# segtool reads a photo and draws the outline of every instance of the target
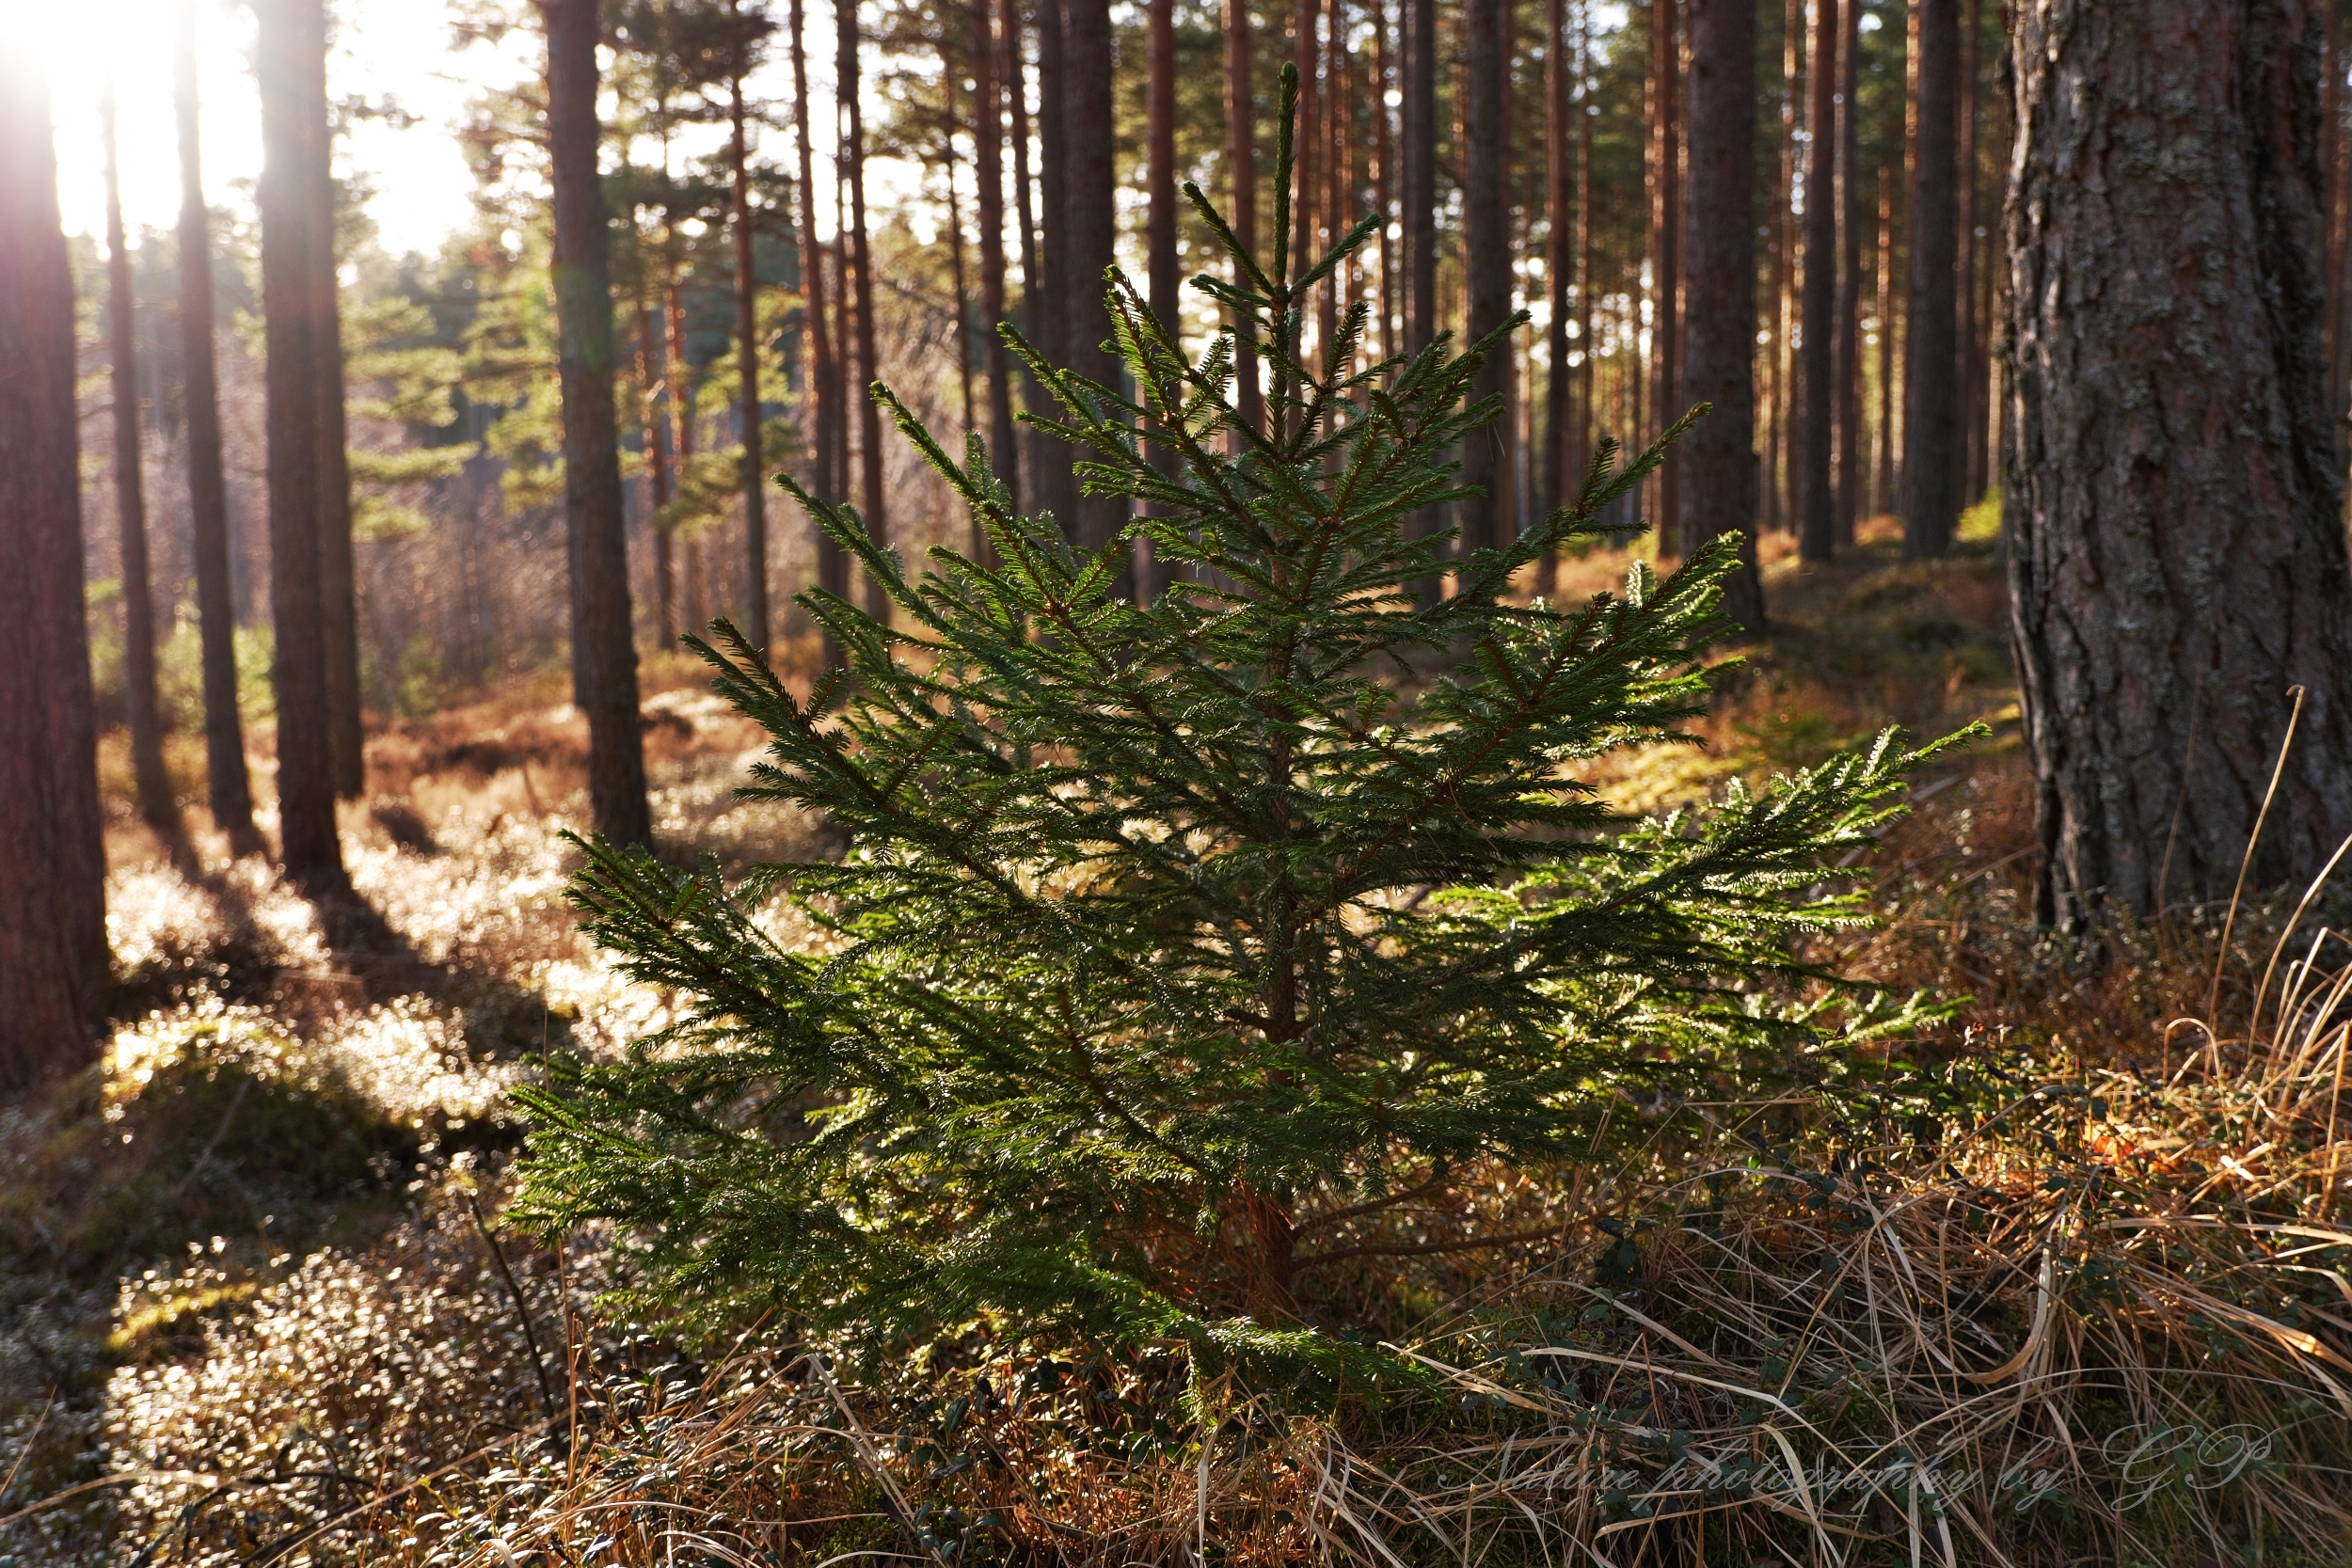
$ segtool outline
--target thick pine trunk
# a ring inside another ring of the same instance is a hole
[[[1504,324],[1512,312],[1510,207],[1506,102],[1509,86],[1509,0],[1469,0],[1464,90],[1464,217],[1467,343],[1474,343]],[[1495,420],[1465,436],[1462,480],[1484,494],[1461,503],[1463,544],[1468,549],[1502,547],[1514,535],[1513,446],[1509,409],[1514,368],[1510,343],[1498,341],[1473,376],[1470,394],[1475,402],[1494,402],[1502,411]]]
[[[834,461],[842,416],[836,351],[829,307],[824,249],[818,239],[813,174],[814,155],[805,45],[805,20],[803,0],[792,0],[789,12],[790,54],[795,97],[795,127],[799,202],[798,226],[811,361],[808,388],[815,417],[809,421],[811,440],[809,489],[818,499],[838,502],[842,477]],[[839,598],[848,594],[848,558],[838,545],[813,525],[818,588]],[[838,661],[839,652],[827,632],[821,657],[828,668]]]
[[[594,831],[615,844],[650,844],[651,835],[644,770],[613,392],[614,349],[608,270],[608,213],[598,173],[597,63],[598,19],[595,0],[543,0],[548,38],[548,114],[554,211],[553,288],[557,309],[565,473],[574,691],[589,727],[589,784]]]
[[[2290,686],[2305,698],[2253,870],[2262,884],[2309,878],[2352,829],[2352,592],[2316,323],[2322,309],[2317,8],[2295,0],[2201,0],[2152,10],[2064,0],[2013,12],[2018,151],[2008,213],[2013,419],[2006,477],[2013,634],[2045,861],[2041,915],[2071,924],[2104,906],[2150,913],[2169,899],[2228,896],[2288,723]],[[1915,341],[1914,360],[1949,365]]]
[[[102,105],[108,259],[108,322],[115,483],[120,558],[120,592],[124,616],[125,706],[136,800],[142,818],[158,828],[177,828],[178,813],[164,759],[155,660],[154,625],[144,499],[134,287],[119,199],[119,166],[114,94],[109,85]]]
[[[1804,185],[1805,246],[1803,289],[1802,375],[1804,406],[1799,491],[1801,556],[1807,562],[1826,562],[1834,556],[1836,537],[1833,467],[1835,400],[1834,360],[1836,249],[1835,179],[1836,57],[1838,36],[1838,0],[1818,0],[1808,77],[1810,141]]]
[[[188,473],[208,767],[208,800],[214,820],[237,856],[260,852],[262,844],[252,821],[250,790],[238,703],[228,513],[213,338],[215,309],[208,214],[203,200],[194,26],[196,0],[184,0],[179,21],[175,58],[175,105],[182,192],[178,229],[179,299],[183,342]]]
[[[94,758],[95,726],[87,651],[79,509],[73,293],[56,200],[56,176],[46,87],[22,55],[0,56],[0,623],[9,630],[0,656],[0,1095],[22,1092],[49,1076],[78,1070],[96,1057],[91,1030],[101,1018],[108,974],[103,889],[104,863]]]
[[[1713,405],[1683,440],[1684,483],[1675,547],[1684,557],[1721,532],[1740,533],[1744,566],[1726,583],[1725,613],[1750,630],[1761,627],[1764,605],[1755,562],[1757,478],[1755,446],[1756,293],[1754,197],[1756,182],[1756,24],[1753,0],[1691,0],[1691,74],[1689,278],[1684,401]]]
[[[1915,14],[1911,196],[1903,463],[1905,554],[1912,559],[1940,557],[1948,547],[1958,522],[1959,401],[1956,306],[1957,229],[1956,198],[1959,40],[1958,0],[1917,0]]]
[[[320,410],[317,396],[321,296],[316,275],[318,206],[313,186],[313,125],[304,84],[318,63],[318,39],[304,13],[316,14],[316,0],[263,0],[258,8],[257,60],[263,124],[263,166],[256,192],[262,228],[261,249],[266,356],[265,395],[278,793],[283,865],[295,883],[313,895],[339,895],[348,890],[337,832],[321,546]]]
[[[847,113],[847,141],[843,155],[850,203],[850,252],[855,277],[857,385],[852,399],[858,410],[861,504],[865,527],[876,543],[887,548],[890,535],[887,523],[880,412],[868,391],[879,375],[871,252],[866,190],[866,159],[857,13],[854,5],[837,5],[837,83]],[[866,609],[874,617],[887,619],[890,608],[881,583],[869,578],[866,585]]]
[[[984,326],[983,369],[988,384],[989,411],[988,444],[992,467],[1012,494],[1018,511],[1020,489],[1017,435],[1008,355],[999,328],[1007,318],[1004,177],[1003,95],[996,68],[998,45],[992,26],[993,0],[970,0],[969,18],[975,92],[975,135],[979,262]]]
[[[748,166],[748,126],[743,87],[747,49],[739,42],[728,82],[730,139],[728,150],[734,247],[739,420],[741,430],[741,486],[744,511],[746,579],[746,633],[755,647],[765,650],[770,644],[771,625],[768,538],[765,501],[767,478],[762,450],[760,374],[758,357],[756,255]]]

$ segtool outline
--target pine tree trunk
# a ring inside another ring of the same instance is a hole
[[[553,282],[559,332],[575,703],[586,717],[589,730],[589,784],[594,830],[614,844],[650,844],[613,395],[614,349],[608,272],[609,217],[598,171],[597,63],[598,17],[595,0],[543,0],[548,38],[548,113],[554,216]]]
[[[1387,99],[1394,77],[1394,51],[1387,0],[1372,0],[1374,60],[1368,104],[1374,126],[1372,189],[1378,214],[1379,307],[1376,314],[1381,357],[1392,358],[1402,351],[1398,252],[1390,230],[1395,219],[1394,129]]]
[[[56,199],[56,171],[46,87],[24,55],[0,53],[0,360],[11,372],[0,376],[0,625],[9,628],[0,664],[0,1096],[20,1093],[50,1077],[77,1071],[96,1058],[91,1030],[102,1019],[108,975],[103,886],[104,861],[95,767],[95,719],[87,650],[79,500],[73,292]]]
[[[1071,285],[1065,297],[1066,363],[1080,373],[1115,389],[1120,385],[1121,365],[1099,346],[1110,336],[1104,275],[1115,260],[1115,173],[1112,136],[1101,133],[1114,123],[1114,58],[1108,0],[1063,0],[1067,183],[1064,222]],[[1088,550],[1110,545],[1126,522],[1126,504],[1122,498],[1073,495],[1073,536]],[[1132,595],[1136,589],[1131,570],[1121,572],[1117,592]],[[1075,454],[1064,453],[1065,466]]]
[[[1509,87],[1509,0],[1468,0],[1464,98],[1465,345],[1503,325],[1512,311],[1511,242],[1506,98]],[[1492,422],[1470,432],[1464,438],[1462,482],[1484,493],[1460,504],[1465,548],[1502,548],[1513,538],[1516,509],[1511,489],[1513,436],[1508,416],[1514,367],[1508,341],[1497,342],[1472,378],[1471,396],[1476,403],[1491,400],[1504,412]]]
[[[1878,172],[1877,260],[1874,298],[1878,322],[1876,447],[1871,494],[1872,515],[1882,515],[1894,509],[1896,489],[1895,345],[1898,320],[1894,306],[1895,169],[1883,165]]]
[[[262,0],[257,7],[257,65],[263,120],[263,166],[256,191],[262,229],[261,254],[266,355],[265,395],[278,793],[282,862],[288,877],[312,895],[340,895],[348,890],[337,832],[321,555],[320,412],[317,396],[322,323],[316,272],[318,208],[313,181],[315,121],[309,113],[305,83],[319,62],[314,0]]]
[[[1690,293],[1683,401],[1711,403],[1713,410],[1684,437],[1684,480],[1675,548],[1685,557],[1720,533],[1737,531],[1742,537],[1743,568],[1726,581],[1724,612],[1751,631],[1763,626],[1762,594],[1755,563],[1757,473],[1755,447],[1756,277],[1754,208],[1756,179],[1756,24],[1754,0],[1691,0]]]
[[[1804,34],[1804,0],[1788,0],[1784,8],[1777,200],[1774,220],[1780,238],[1775,282],[1776,309],[1773,430],[1768,469],[1768,509],[1773,526],[1794,533],[1799,529],[1798,476],[1801,468],[1800,364],[1797,350],[1802,240],[1795,207],[1799,175],[1797,158]]]
[[[1149,298],[1153,314],[1170,334],[1181,339],[1181,283],[1177,239],[1178,218],[1175,159],[1176,81],[1173,0],[1151,0],[1149,12],[1148,117],[1148,204],[1147,261]],[[1181,469],[1181,454],[1170,443],[1154,442],[1152,449],[1153,464],[1162,473],[1174,476]]]
[[[1030,341],[1049,365],[1069,365],[1069,298],[1073,286],[1068,214],[1070,187],[1066,40],[1062,0],[1037,0],[1039,97],[1038,121],[1040,213],[1038,269],[1028,289]],[[1055,438],[1037,434],[1032,441],[1034,507],[1054,514],[1066,529],[1075,529],[1077,498],[1068,450]],[[1030,388],[1031,411],[1061,418],[1059,407],[1039,386]]]
[[[1406,351],[1418,355],[1437,335],[1436,117],[1437,34],[1435,0],[1403,0],[1407,31],[1401,111],[1402,164],[1402,231],[1406,275]]]
[[[941,166],[946,184],[949,249],[958,375],[965,436],[977,433],[972,384],[971,328],[970,300],[961,204],[956,171],[959,161],[953,140],[954,117],[952,67],[943,60],[943,79],[948,89],[945,109],[947,133]]]
[[[992,467],[1012,493],[1017,512],[1020,493],[1017,435],[1007,350],[998,328],[1008,318],[1005,247],[1003,97],[996,67],[998,46],[992,26],[993,0],[970,0],[969,16],[975,90],[975,135],[979,260],[984,320],[983,362],[989,395],[989,450]]]
[[[1546,272],[1549,321],[1547,335],[1548,375],[1543,444],[1544,491],[1549,508],[1556,509],[1572,498],[1577,480],[1568,438],[1573,395],[1569,371],[1572,274],[1577,238],[1571,203],[1574,198],[1570,129],[1574,100],[1567,43],[1567,0],[1548,0],[1545,35],[1546,91],[1546,204],[1549,222]]]
[[[1805,247],[1803,292],[1803,365],[1804,427],[1799,484],[1801,557],[1808,562],[1827,562],[1836,553],[1836,505],[1833,488],[1835,289],[1837,241],[1835,187],[1835,105],[1839,0],[1815,0],[1816,16],[1808,77],[1810,142],[1804,187]]]
[[[742,77],[747,67],[744,47],[739,42],[728,81],[730,138],[728,150],[735,263],[735,294],[745,545],[746,580],[746,632],[754,647],[766,650],[771,642],[768,540],[765,498],[767,478],[762,451],[760,375],[758,358],[756,254],[748,165],[748,133]],[[737,0],[730,0],[730,14],[740,12]]]
[[[818,239],[813,174],[813,142],[805,46],[805,23],[803,0],[791,0],[788,22],[790,56],[795,96],[795,129],[799,196],[798,229],[811,354],[809,394],[812,405],[809,491],[818,499],[837,503],[843,478],[834,461],[842,418],[837,355],[828,302],[825,250]],[[812,523],[818,588],[840,599],[848,594],[848,558],[839,546]],[[838,663],[841,654],[827,632],[820,655],[827,669]],[[676,373],[683,373],[682,360],[673,360]]]
[[[337,245],[337,195],[331,168],[331,131],[326,89],[326,24],[324,0],[314,0],[307,22],[315,29],[305,59],[311,127],[311,198],[314,203],[312,275],[318,296],[314,342],[317,410],[319,568],[323,645],[329,721],[328,740],[335,795],[340,799],[358,799],[365,787],[363,704],[360,692],[357,593]]]
[[[1913,158],[1903,455],[1905,556],[1914,559],[1939,557],[1947,550],[1956,528],[1960,474],[1956,302],[1957,236],[1958,0],[1917,0],[1915,21]]]
[[[2352,832],[2352,592],[2316,324],[2322,306],[2316,12],[2297,0],[2203,0],[2151,10],[2063,0],[2012,12],[2018,149],[2007,214],[2014,409],[2006,486],[2013,635],[2045,862],[2040,914],[2070,925],[2103,908],[2151,913],[2169,899],[2228,896],[2300,688],[2303,705],[2253,865],[2257,885],[2303,880]]]
[[[1662,434],[1685,410],[1676,404],[1679,389],[1679,333],[1681,257],[1680,118],[1678,0],[1650,0],[1652,210],[1651,237],[1653,321],[1652,325],[1651,418],[1653,435]],[[1678,485],[1681,462],[1678,454],[1669,457],[1655,477],[1655,515],[1662,532],[1679,514]]]
[[[641,286],[637,305],[639,382],[644,389],[642,411],[653,516],[649,525],[654,547],[659,647],[665,652],[676,646],[674,568],[671,531],[660,515],[672,496],[669,432],[659,388],[663,385],[665,371],[656,310],[650,307]]]
[[[1248,0],[1225,0],[1226,86],[1225,102],[1229,175],[1227,221],[1243,248],[1254,255],[1257,244],[1257,189],[1255,136],[1254,64]],[[1253,348],[1245,341],[1236,344],[1235,377],[1238,387],[1237,408],[1243,420],[1253,428],[1263,429],[1264,414],[1258,359]],[[1236,263],[1235,284],[1242,282]]]
[[[1834,386],[1836,423],[1836,541],[1839,550],[1853,547],[1862,503],[1863,443],[1861,343],[1862,238],[1860,214],[1858,106],[1860,0],[1850,0],[1844,9],[1841,31],[1837,122],[1837,203],[1840,256],[1836,325]]]
[[[1963,61],[1959,76],[1956,129],[1955,231],[1955,364],[1959,427],[1955,453],[1957,482],[1956,507],[1964,508],[1974,503],[1983,489],[1983,421],[1979,381],[1980,320],[1977,299],[1978,89],[1981,21],[1979,0],[1967,0],[1963,34]]]
[[[202,194],[198,85],[194,34],[196,0],[183,0],[175,53],[175,105],[182,188],[178,232],[179,300],[183,343],[188,471],[208,768],[208,799],[215,827],[225,833],[234,855],[260,853],[262,847],[251,816],[251,796],[238,699],[228,515],[213,336],[215,309],[208,215]]]
[[[886,513],[880,411],[868,392],[879,373],[871,254],[866,192],[866,158],[856,7],[845,4],[836,7],[838,40],[836,78],[847,113],[847,141],[843,155],[850,201],[850,252],[855,275],[857,386],[852,399],[858,411],[862,520],[874,542],[886,548],[890,539]],[[869,578],[866,585],[866,609],[871,616],[886,620],[891,611],[882,584]]]
[[[1318,93],[1318,75],[1320,0],[1295,0],[1292,24],[1293,64],[1297,73],[1296,124],[1294,140],[1295,188],[1291,206],[1292,229],[1289,244],[1289,277],[1299,277],[1317,260],[1315,214],[1319,205],[1318,159],[1320,123]]]
[[[119,537],[120,590],[124,619],[125,707],[136,801],[141,816],[153,826],[176,831],[179,816],[162,751],[162,726],[156,679],[154,626],[144,499],[134,287],[119,199],[119,173],[115,99],[110,82],[102,103],[105,214],[108,246],[110,387],[115,451],[113,467]]]
[[[1578,0],[1576,61],[1578,124],[1576,230],[1577,234],[1576,291],[1579,304],[1581,357],[1574,467],[1580,473],[1589,467],[1596,446],[1597,359],[1595,350],[1597,322],[1594,283],[1594,117],[1587,110],[1592,90],[1591,44],[1591,0]]]

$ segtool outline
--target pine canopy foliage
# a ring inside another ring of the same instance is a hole
[[[956,463],[882,386],[872,389],[978,518],[992,559],[939,551],[914,580],[852,512],[782,483],[889,594],[894,625],[818,591],[802,596],[847,658],[801,703],[730,626],[700,649],[722,692],[772,737],[751,795],[822,813],[850,843],[840,861],[771,866],[738,886],[596,844],[573,893],[589,928],[634,975],[685,998],[684,1020],[616,1065],[567,1064],[536,1094],[524,1210],[548,1225],[612,1219],[640,1250],[648,1302],[713,1323],[774,1310],[796,1329],[875,1352],[975,1322],[1115,1340],[1181,1339],[1208,1363],[1339,1365],[1349,1353],[1315,1330],[1302,1284],[1350,1228],[1482,1154],[1550,1161],[1588,1154],[1605,1106],[1821,1027],[1820,1013],[1765,998],[1773,982],[1804,978],[1790,938],[1863,918],[1823,867],[1870,840],[1924,752],[1879,745],[1689,815],[1623,820],[1578,775],[1612,749],[1676,739],[1707,700],[1701,657],[1726,630],[1715,609],[1736,540],[1719,539],[1662,580],[1636,563],[1623,589],[1570,610],[1509,598],[1513,573],[1579,539],[1661,458],[1664,441],[1620,468],[1604,450],[1574,501],[1505,547],[1460,554],[1415,520],[1463,496],[1450,454],[1501,412],[1463,399],[1478,361],[1507,334],[1352,371],[1367,317],[1356,303],[1318,364],[1300,355],[1304,308],[1372,230],[1368,221],[1310,267],[1248,256],[1192,186],[1184,194],[1232,249],[1243,283],[1196,280],[1238,324],[1192,363],[1115,269],[1107,309],[1136,396],[1054,368],[1006,330],[1063,412],[1042,427],[1087,451],[1086,485],[1142,503],[1122,537],[1089,554],[1049,515],[1018,515],[976,436]],[[1236,332],[1269,364],[1266,427],[1245,424],[1234,404]],[[1138,537],[1168,581],[1148,604],[1113,596]],[[1166,475],[1149,461],[1157,442],[1183,460]]]

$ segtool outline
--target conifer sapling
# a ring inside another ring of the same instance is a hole
[[[1355,1219],[1482,1156],[1553,1160],[1587,1151],[1608,1102],[1811,1023],[1760,997],[1773,978],[1803,977],[1790,938],[1863,919],[1822,868],[1871,838],[1922,755],[1894,742],[1656,821],[1613,815],[1579,770],[1612,749],[1672,740],[1707,702],[1702,657],[1726,629],[1715,609],[1737,543],[1726,534],[1661,579],[1637,562],[1622,591],[1570,610],[1511,597],[1514,574],[1581,538],[1659,462],[1668,437],[1622,468],[1605,443],[1574,500],[1504,548],[1454,553],[1452,534],[1417,537],[1410,519],[1463,497],[1452,454],[1502,412],[1463,399],[1481,356],[1504,351],[1518,320],[1458,355],[1443,338],[1412,358],[1366,363],[1360,302],[1311,361],[1301,349],[1308,305],[1375,228],[1369,218],[1311,265],[1287,255],[1291,75],[1286,71],[1272,265],[1246,253],[1196,187],[1184,195],[1234,257],[1240,283],[1197,278],[1231,324],[1196,363],[1114,268],[1107,311],[1136,396],[1056,369],[1004,329],[1062,411],[1040,426],[1082,449],[1085,485],[1143,504],[1120,539],[1089,555],[1049,515],[1015,515],[976,435],[958,464],[883,386],[871,390],[977,518],[990,562],[938,549],[914,579],[848,509],[782,483],[887,592],[890,625],[821,590],[801,595],[846,658],[801,703],[730,626],[704,644],[719,689],[771,736],[750,794],[822,813],[849,840],[840,861],[768,866],[737,886],[597,843],[572,894],[588,927],[633,975],[682,996],[684,1020],[612,1065],[566,1064],[537,1092],[522,1205],[546,1224],[618,1221],[655,1304],[717,1323],[775,1309],[798,1330],[873,1351],[971,1322],[1111,1341],[1179,1338],[1210,1362],[1341,1368],[1351,1354],[1315,1329],[1311,1276]],[[1236,337],[1249,339],[1269,372],[1263,428],[1243,422],[1233,382]],[[1130,551],[1147,536],[1167,587],[1148,604],[1112,596]],[[1182,468],[1156,472],[1145,443],[1175,447]]]

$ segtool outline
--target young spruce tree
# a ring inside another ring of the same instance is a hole
[[[859,521],[779,479],[888,592],[896,626],[820,591],[803,596],[848,660],[800,704],[730,626],[704,652],[724,694],[773,737],[752,795],[820,812],[850,838],[841,861],[769,867],[738,888],[598,843],[573,893],[590,928],[634,974],[687,998],[686,1020],[613,1066],[568,1065],[536,1093],[523,1210],[548,1225],[613,1219],[640,1251],[649,1300],[713,1323],[776,1308],[797,1329],[871,1353],[974,1320],[1098,1339],[1182,1338],[1208,1364],[1343,1368],[1353,1354],[1315,1331],[1300,1271],[1361,1216],[1486,1154],[1549,1160],[1584,1153],[1612,1099],[1805,1025],[1758,999],[1760,984],[1798,974],[1788,938],[1861,918],[1853,901],[1822,890],[1826,861],[1868,841],[1919,756],[1892,743],[1661,821],[1616,817],[1578,772],[1611,749],[1671,739],[1706,701],[1701,655],[1724,630],[1716,607],[1740,543],[1729,531],[1662,581],[1637,563],[1624,589],[1571,611],[1507,597],[1514,572],[1581,536],[1658,463],[1663,442],[1620,470],[1604,450],[1573,502],[1505,547],[1454,553],[1406,520],[1464,496],[1449,454],[1500,413],[1496,400],[1462,406],[1479,361],[1506,336],[1351,371],[1367,318],[1355,304],[1317,365],[1298,352],[1306,309],[1375,219],[1311,265],[1294,265],[1278,205],[1272,267],[1245,253],[1194,186],[1186,197],[1236,254],[1247,289],[1200,277],[1271,372],[1263,430],[1240,418],[1230,332],[1194,364],[1114,269],[1108,314],[1138,399],[1049,366],[1007,332],[1066,414],[1043,428],[1087,450],[1086,486],[1149,505],[1106,549],[1083,553],[1055,517],[1015,515],[977,436],[959,466],[882,386],[872,392],[974,511],[1001,566],[940,550],[918,580]],[[1111,596],[1135,538],[1148,534],[1168,585],[1148,605]],[[1185,460],[1168,477],[1148,457],[1163,438]],[[1287,125],[1275,190],[1290,187]]]

